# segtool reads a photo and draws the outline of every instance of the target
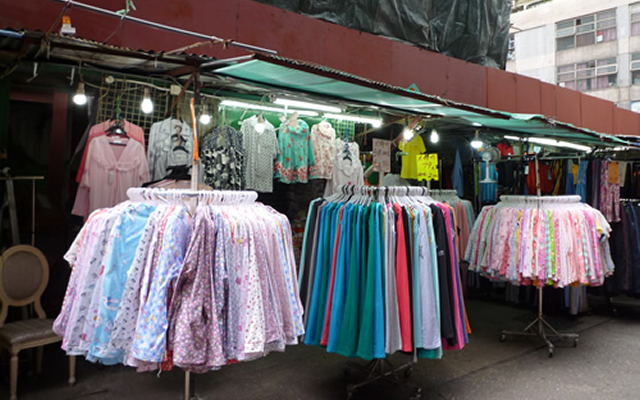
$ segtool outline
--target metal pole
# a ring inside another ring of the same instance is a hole
[[[543,286],[539,286],[538,291],[539,289],[538,297],[539,295],[539,300],[538,321],[538,331],[540,335],[542,335],[544,331],[542,330],[544,329],[543,322]]]
[[[207,40],[226,43],[230,46],[242,48],[246,50],[273,54],[277,54],[277,51],[230,40],[225,40],[214,36],[186,30],[179,28],[150,21],[126,15],[122,15],[112,11],[98,7],[74,1],[71,2],[72,7],[77,7],[120,19],[134,22],[159,29]],[[66,4],[69,0],[51,0],[53,1]]]
[[[35,216],[36,194],[36,179],[32,180],[32,217],[31,238],[31,245],[35,247]]]
[[[535,168],[536,186],[537,196],[540,197],[541,195],[540,179],[539,166],[539,161],[538,156],[536,153],[535,160]]]
[[[186,400],[190,400],[190,371],[185,371],[185,375],[184,394],[184,399]]]
[[[539,282],[538,293],[539,298],[538,331],[540,335],[543,335],[543,324],[542,320],[543,316],[543,288],[542,283]],[[536,188],[536,193],[538,197],[541,197],[540,177],[539,164],[539,160],[537,152],[535,155],[535,166]]]

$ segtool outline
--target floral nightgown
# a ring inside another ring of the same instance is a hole
[[[279,129],[278,142],[280,150],[275,167],[275,172],[274,177],[284,183],[307,183],[309,179],[316,179],[315,162],[310,136],[310,130],[308,124],[302,120],[298,120],[297,127],[290,126],[286,123],[282,124]]]

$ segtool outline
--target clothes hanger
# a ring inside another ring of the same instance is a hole
[[[347,160],[352,161],[351,156],[349,149],[349,142],[348,127],[346,127],[345,130],[345,144],[344,155],[343,160]]]
[[[108,136],[112,136],[117,135],[117,136],[129,138],[129,137],[124,128],[122,123],[121,114],[122,113],[121,106],[121,96],[119,93],[116,98],[116,106],[114,111],[114,115],[112,119],[114,123],[109,126],[105,131]],[[127,144],[123,143],[114,142],[111,144]]]

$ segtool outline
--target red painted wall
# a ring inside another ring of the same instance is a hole
[[[640,114],[615,108],[611,103],[601,107],[585,95],[503,71],[478,66],[402,43],[360,32],[248,0],[173,0],[169,1],[135,0],[137,11],[131,11],[133,16],[198,32],[277,50],[280,55],[320,64],[367,78],[403,87],[416,84],[422,92],[441,96],[448,99],[510,112],[543,114],[574,125],[611,133],[639,134]],[[78,36],[103,41],[112,35],[108,43],[135,49],[167,51],[194,43],[197,39],[154,29],[75,8],[70,14]],[[59,15],[63,5],[49,0],[24,0],[20,1],[0,0],[0,27],[22,28],[48,30]],[[246,54],[243,50],[232,48],[223,51],[220,45],[209,45],[197,48],[192,52],[223,58]],[[124,5],[124,1],[84,0],[85,3],[113,10]]]

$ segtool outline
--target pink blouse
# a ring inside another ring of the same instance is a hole
[[[89,146],[92,140],[100,136],[106,135],[106,130],[112,125],[112,121],[105,121],[91,127],[84,150],[81,162],[76,178],[76,182],[80,184],[85,169]],[[140,143],[144,150],[145,142],[144,132],[142,128],[127,121],[123,121],[122,126],[129,137]]]
[[[87,155],[87,162],[78,191],[72,214],[87,217],[90,213],[99,208],[111,207],[127,199],[126,190],[131,187],[136,187],[149,180],[149,172],[144,148],[139,142],[129,139],[124,146],[111,144],[106,136],[100,136],[95,138],[90,142]]]

